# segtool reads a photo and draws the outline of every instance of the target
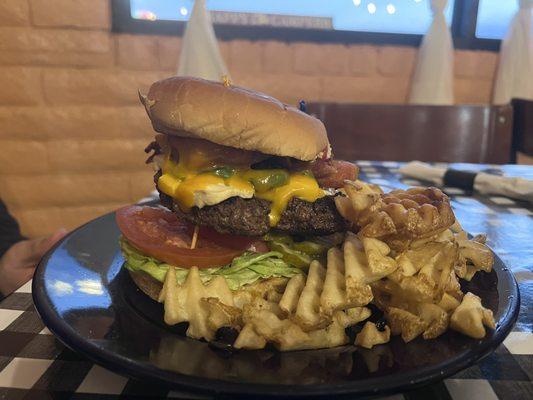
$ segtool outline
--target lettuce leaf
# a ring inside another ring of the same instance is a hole
[[[324,260],[327,252],[330,248],[338,245],[343,242],[344,238],[343,234],[338,233],[325,236],[308,236],[302,241],[296,241],[289,235],[270,232],[264,238],[270,250],[280,252],[284,260],[291,265],[307,270],[313,260]]]
[[[246,252],[242,255],[234,259],[231,264],[221,267],[216,267],[199,270],[201,280],[205,283],[218,276],[223,276],[231,289],[236,290],[245,285],[253,283],[258,280],[274,277],[285,277],[289,278],[297,274],[302,273],[302,270],[291,265],[283,260],[283,255],[278,252],[273,251],[266,253],[260,253]],[[120,244],[125,261],[123,266],[129,270],[134,271],[142,271],[148,274],[158,281],[163,282],[170,265],[154,258],[143,254],[135,248],[122,237],[120,240]],[[188,274],[188,269],[175,267],[177,280],[179,284],[183,283],[186,279]]]

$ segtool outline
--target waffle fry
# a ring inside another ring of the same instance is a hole
[[[371,310],[365,307],[355,307],[346,310],[343,312],[339,311],[335,312],[335,316],[344,327],[349,327],[354,325],[360,322],[365,320],[371,316]]]
[[[334,313],[340,310],[351,310],[357,307],[368,304],[371,300],[371,291],[369,285],[360,285],[366,286],[368,295],[363,301],[359,300],[355,302],[347,296],[346,285],[348,278],[345,265],[346,253],[336,248],[328,250],[326,270],[317,260],[313,262],[310,267],[308,276],[306,281],[301,275],[291,278],[279,303],[280,308],[288,315],[294,314],[294,319],[306,330],[311,330],[327,325]]]
[[[253,283],[234,293],[234,299],[236,306],[242,309],[244,305],[250,303],[255,298],[261,298],[273,302],[279,302],[285,290],[285,288],[288,282],[288,278],[276,277],[278,278],[271,278],[266,280]]]
[[[340,310],[344,310],[348,313],[358,310],[368,310],[361,306],[368,305],[372,299],[371,287],[362,281],[358,281],[354,275],[349,276],[347,271],[353,271],[354,267],[353,262],[345,248],[343,252],[336,248],[333,248],[328,251],[327,268],[323,291],[320,298],[321,312],[326,315],[330,315],[334,312]],[[358,320],[367,319],[366,317]]]
[[[291,314],[295,312],[297,307],[300,296],[305,285],[306,279],[304,275],[296,275],[290,279],[288,283],[281,299],[279,303],[279,307],[287,314]]]
[[[398,289],[392,285],[392,287],[403,292],[401,295],[407,299],[416,299],[420,302],[427,302],[434,303],[439,302],[445,292],[452,294],[460,299],[461,294],[459,285],[454,274],[453,269],[458,256],[457,253],[457,246],[451,242],[428,242],[424,246],[413,249],[409,249],[395,257],[399,265],[398,271],[388,277],[391,280],[398,285]]]
[[[281,351],[326,348],[340,346],[348,343],[348,338],[345,333],[346,323],[353,324],[354,320],[345,313],[341,311],[337,311],[333,316],[330,324],[326,327],[306,332],[293,320],[289,319],[282,319],[273,312],[266,310],[262,310],[255,313],[241,331],[234,345],[235,348],[250,349],[259,349],[264,347],[267,342],[271,342]],[[369,313],[362,312],[357,313],[359,317],[369,315]]]
[[[246,324],[240,332],[239,335],[233,345],[236,349],[244,349],[248,350],[261,349],[265,347],[267,343],[267,339],[257,333],[256,332],[252,324]]]
[[[459,259],[456,265],[456,272],[459,277],[468,281],[472,279],[476,272],[480,271],[491,272],[494,261],[494,258],[492,253],[489,248],[485,245],[482,237],[474,238],[471,240],[458,233],[457,242],[459,245]]]
[[[258,297],[254,297],[251,302],[243,307],[242,314],[242,319],[245,324],[252,320],[258,312],[267,311],[273,314],[282,319],[286,316],[285,315],[277,303],[271,302]]]
[[[414,239],[432,236],[447,229],[454,223],[455,219],[453,212],[450,206],[448,197],[440,190],[436,188],[412,188],[405,190],[395,190],[384,194],[369,184],[359,181],[345,183],[344,189],[353,207],[349,209],[346,200],[336,200],[336,204],[341,214],[352,221],[356,225],[360,227],[359,235],[367,237],[379,238],[395,249],[404,249],[407,243]]]
[[[448,228],[455,222],[455,217],[449,203],[448,197],[439,189],[431,187],[429,188],[412,188],[405,190],[396,190],[382,196],[383,202],[387,205],[382,208],[391,218],[394,222],[396,227],[396,232],[393,236],[394,239],[401,240],[405,238],[411,239],[431,236]]]
[[[480,297],[468,292],[464,297],[460,305],[456,308],[451,316],[450,323],[450,327],[455,330],[473,338],[480,339],[484,337],[486,333],[485,326],[491,329],[495,329],[495,322],[492,311],[487,309],[482,306]]]
[[[449,316],[447,312],[436,304],[422,303],[423,304],[418,304],[417,309],[419,318],[426,324],[426,328],[422,334],[424,339],[431,339],[435,338],[439,336],[445,332],[449,325]]]
[[[357,335],[355,339],[355,345],[370,349],[376,345],[388,343],[390,339],[390,334],[391,332],[389,327],[385,325],[385,329],[382,331],[378,330],[376,326],[373,322],[366,322],[362,330]]]
[[[212,332],[216,332],[217,329],[224,326],[229,327],[238,327],[242,325],[241,318],[241,312],[238,308],[224,304],[219,298],[208,297],[210,298],[202,298],[201,303],[207,314],[207,326]]]
[[[320,295],[323,289],[326,272],[325,268],[316,260],[310,264],[306,283],[302,291],[295,311],[294,318],[302,328],[307,331],[313,330],[319,328],[325,327],[328,323],[327,317],[320,312]]]
[[[172,325],[181,322],[189,322],[188,336],[195,338],[213,339],[217,330],[223,326],[231,326],[241,331],[234,347],[250,349],[263,348],[267,342],[272,342],[281,350],[330,347],[345,344],[348,340],[344,329],[370,317],[370,310],[363,307],[353,307],[347,300],[345,289],[344,256],[343,251],[333,248],[328,253],[327,270],[316,260],[310,266],[307,278],[303,275],[298,275],[288,280],[275,278],[232,293],[222,277],[205,284],[201,282],[197,268],[192,268],[184,284],[178,286],[174,270],[170,268],[159,300],[165,304],[165,322]]]
[[[183,285],[178,285],[174,268],[169,268],[160,296],[159,301],[164,303],[164,320],[169,326],[182,322],[190,322],[187,331],[187,336],[198,339],[203,338],[209,340],[214,338],[217,329],[223,326],[232,326],[237,324],[240,319],[240,310],[234,306],[233,295],[224,278],[220,277],[214,279],[205,286],[202,282],[197,268],[193,266],[190,270],[186,280]]]
[[[399,281],[403,277],[408,277],[414,275],[423,269],[425,274],[427,275],[428,270],[433,269],[438,261],[438,255],[446,244],[435,242],[427,242],[422,246],[412,247],[403,252],[397,257],[397,261],[400,267],[398,273],[394,276],[390,276],[393,280],[395,276]]]
[[[468,259],[475,258],[481,268],[472,265],[476,272],[480,270],[490,271],[492,266],[492,253],[482,242],[482,238],[470,241],[462,230],[447,230],[434,237],[413,241],[409,248],[395,257],[399,265],[398,270],[384,281],[372,284],[376,304],[386,311],[385,315],[393,334],[400,334],[405,341],[410,341],[421,334],[425,340],[437,337],[451,327],[473,337],[484,337],[483,322],[492,327],[490,311],[482,309],[479,298],[463,298],[458,279],[457,266],[467,262],[462,249],[468,249]],[[469,318],[474,321],[472,327],[465,321]]]
[[[189,322],[187,335],[196,339],[204,338],[208,340],[213,339],[217,330],[224,326],[240,329],[243,324],[243,319],[246,315],[246,306],[250,310],[263,308],[267,306],[272,309],[271,305],[278,305],[263,299],[275,297],[272,293],[277,293],[281,296],[278,291],[282,291],[286,284],[286,278],[274,278],[252,285],[245,290],[235,292],[231,291],[223,277],[218,277],[206,284],[202,283],[197,267],[190,268],[186,281],[181,285],[177,284],[174,268],[169,268],[159,299],[164,305],[164,317],[165,323],[172,325],[182,322]]]
[[[254,315],[248,323],[258,335],[273,343],[281,349],[303,349],[310,340],[309,335],[302,330],[298,325],[287,319],[281,319],[276,315],[274,313],[267,310],[263,310],[254,314]]]
[[[385,316],[391,328],[393,334],[402,336],[405,341],[409,341],[420,335],[425,339],[435,338],[445,332],[449,325],[450,313],[457,308],[462,297],[462,293],[453,268],[458,256],[458,247],[452,234],[442,233],[435,237],[413,242],[409,248],[395,257],[399,265],[398,270],[385,279],[371,284],[377,306],[385,311]]]
[[[244,326],[235,344],[239,348],[263,348],[266,342],[271,342],[281,350],[291,350],[330,347],[346,344],[348,339],[345,333],[344,329],[366,319],[371,315],[370,310],[364,307],[353,307],[346,295],[345,257],[343,252],[335,247],[328,251],[326,269],[317,261],[313,261],[309,267],[307,279],[302,275],[295,276],[290,279],[278,304],[259,298],[244,306],[243,313]]]
[[[386,244],[375,239],[365,238],[361,241],[354,235],[347,235],[344,245],[344,250],[346,281],[346,290],[348,302],[354,306],[360,306],[368,304],[373,298],[372,292],[368,284],[376,281],[393,272],[397,267],[396,262],[388,256],[390,250]]]
[[[460,301],[458,300],[453,296],[448,293],[444,293],[442,298],[438,304],[437,305],[444,310],[449,313],[456,309],[460,304]]]
[[[419,317],[408,311],[394,307],[389,307],[385,313],[385,317],[390,327],[391,333],[394,335],[401,335],[402,338],[406,343],[414,339],[425,331],[428,325]]]
[[[345,267],[343,254],[338,248],[331,248],[327,254],[327,267],[323,290],[320,297],[320,301],[321,311],[330,316],[334,311],[344,309],[347,305]]]
[[[462,291],[461,292],[461,287],[454,269],[450,273],[448,283],[444,289],[445,291],[441,300],[442,301],[448,301],[445,299],[446,295],[453,297],[456,301],[449,304],[459,304],[462,299],[464,295]],[[457,307],[455,306],[453,309]]]
[[[348,277],[345,273],[345,264],[343,254],[339,249],[333,248],[328,251],[327,260],[327,268],[326,270],[316,261],[311,264],[308,277],[304,287],[302,288],[300,297],[294,314],[294,318],[305,331],[311,330],[326,326],[331,320],[331,318],[337,311],[346,310],[346,314],[337,314],[338,317],[344,320],[351,318],[356,315],[354,310],[363,310],[360,306],[368,304],[372,298],[369,296],[362,301],[360,297],[355,303],[347,294],[346,290]],[[347,325],[348,326],[367,318],[369,315],[358,313],[355,321]],[[286,294],[292,295],[286,292],[283,297],[281,303],[285,303]],[[371,295],[370,286],[366,285],[369,294]],[[294,304],[294,299],[290,301]]]

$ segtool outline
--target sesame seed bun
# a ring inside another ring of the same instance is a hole
[[[152,277],[146,273],[141,271],[134,271],[128,270],[129,274],[136,285],[148,296],[154,300],[158,302],[159,295],[163,286],[163,284]]]

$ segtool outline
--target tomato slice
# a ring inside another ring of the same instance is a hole
[[[247,248],[247,250],[258,253],[265,253],[270,251],[270,250],[265,242],[261,240],[258,240],[254,242]]]
[[[190,249],[194,228],[191,224],[179,219],[171,212],[159,208],[135,206],[127,206],[116,211],[116,222],[123,235],[131,244],[142,252],[157,259],[182,268],[189,268],[193,266],[204,268],[226,265],[250,247],[257,239],[231,235],[223,235],[209,228],[200,228],[195,249]]]

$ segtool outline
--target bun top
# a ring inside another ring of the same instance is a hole
[[[166,134],[205,139],[218,144],[246,150],[257,151],[271,155],[292,157],[306,161],[314,160],[321,153],[329,150],[329,144],[324,126],[321,121],[267,95],[235,86],[197,78],[185,77],[172,77],[153,83],[147,95],[140,98],[152,122],[154,130]]]

